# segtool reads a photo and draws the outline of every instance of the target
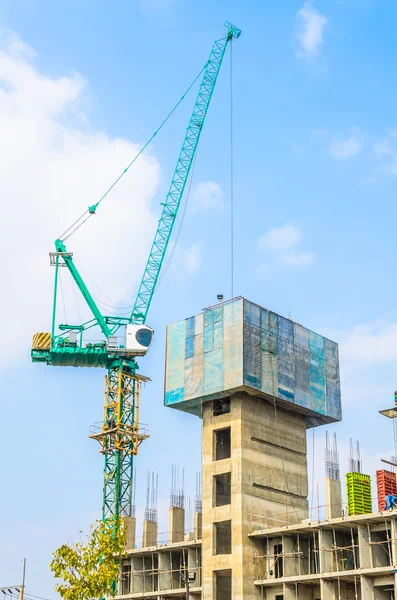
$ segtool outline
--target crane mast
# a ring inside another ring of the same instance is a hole
[[[228,42],[240,36],[241,31],[226,21],[226,33],[213,43],[210,55],[205,65],[199,89],[161,215],[131,315],[127,317],[102,315],[73,261],[73,254],[66,249],[65,238],[55,240],[55,252],[50,252],[50,262],[55,267],[53,316],[51,333],[38,333],[33,336],[32,353],[32,362],[43,362],[55,366],[106,367],[103,420],[100,425],[92,428],[90,437],[100,443],[100,450],[104,457],[104,477],[102,514],[104,519],[114,516],[133,516],[133,460],[142,441],[148,437],[148,431],[139,425],[139,404],[141,384],[149,379],[138,373],[137,356],[145,354],[152,340],[145,335],[152,331],[145,324],[148,313],[184,191]],[[58,326],[60,334],[55,333],[58,269],[66,266],[93,315],[92,319],[80,325],[62,324]],[[115,335],[120,327],[125,326],[135,328],[134,333],[141,335],[134,348],[115,342]],[[105,339],[95,344],[83,344],[83,335],[85,331],[94,327],[99,327]],[[87,214],[95,212],[96,205],[88,209]]]

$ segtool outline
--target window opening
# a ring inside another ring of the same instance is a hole
[[[214,507],[222,506],[231,504],[231,472],[227,473],[221,474],[214,476]]]
[[[215,460],[223,460],[231,457],[231,427],[222,429],[216,430],[214,432],[214,447]]]
[[[282,544],[276,544],[274,547],[274,570],[275,578],[279,578],[283,577],[283,559],[282,555],[283,551],[283,547]]]
[[[216,600],[232,600],[232,570],[216,571],[215,574],[215,594]]]
[[[228,398],[223,398],[214,400],[213,403],[213,416],[221,416],[219,415],[230,413],[230,397],[226,397]]]
[[[214,531],[215,541],[214,546],[216,555],[223,554],[231,554],[232,545],[231,538],[231,520],[214,523]]]
[[[130,593],[131,581],[131,564],[126,563],[122,565],[121,580],[121,595],[125,595]]]

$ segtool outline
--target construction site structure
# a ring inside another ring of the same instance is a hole
[[[186,590],[180,575],[189,573],[194,582],[190,587],[190,598],[199,599],[214,597],[218,600],[236,600],[250,598],[273,600],[389,600],[395,599],[397,552],[397,513],[382,512],[358,516],[318,521],[314,520],[292,525],[284,524],[271,528],[253,528],[248,534],[245,542],[254,548],[254,556],[249,568],[252,572],[243,595],[235,589],[239,575],[234,576],[231,588],[227,572],[224,568],[216,569],[214,581],[217,595],[206,595],[203,579],[205,560],[202,538],[185,539],[180,543],[155,544],[150,547],[128,548],[121,568],[117,596],[121,600],[140,598],[170,600],[174,598],[185,598]],[[232,551],[238,553],[239,547],[233,543]]]
[[[377,488],[378,508],[379,512],[385,509],[386,501],[386,496],[390,495],[393,496],[397,496],[396,474],[394,471],[382,470],[377,470],[376,472]]]
[[[137,357],[146,355],[152,341],[154,331],[145,324],[172,232],[195,155],[215,86],[228,43],[240,36],[241,31],[230,23],[226,21],[224,34],[213,43],[209,57],[204,66],[187,91],[201,78],[198,93],[186,131],[169,189],[167,193],[152,245],[130,316],[103,315],[77,268],[72,253],[66,247],[66,242],[97,210],[99,206],[167,121],[184,98],[184,94],[148,142],[97,203],[87,208],[84,212],[55,242],[55,252],[50,252],[50,264],[55,267],[52,323],[51,332],[42,332],[34,334],[31,354],[33,362],[42,362],[54,366],[106,368],[103,422],[92,429],[90,437],[99,442],[101,452],[104,456],[104,473],[102,515],[104,519],[112,516],[133,518],[133,458],[137,453],[140,445],[149,435],[148,430],[139,425],[139,403],[141,382],[149,380],[138,373]],[[67,269],[92,314],[92,318],[84,323],[57,323],[57,309],[59,274],[60,267]],[[85,341],[86,331],[99,332],[101,339],[94,343]]]
[[[347,506],[342,504],[339,458],[336,436],[331,444],[327,434],[325,452],[325,472],[326,506],[308,509],[307,428],[341,420],[338,349],[336,344],[294,323],[241,298],[207,309],[203,314],[169,326],[167,333],[165,404],[197,415],[202,419],[202,499],[201,528],[185,534],[182,540],[184,508],[177,520],[170,517],[174,507],[171,501],[168,542],[158,538],[153,546],[127,547],[127,556],[122,560],[117,599],[124,600],[137,598],[169,600],[174,598],[212,600],[395,600],[397,596],[397,511],[372,512],[372,503],[365,498],[365,514],[348,515]],[[365,479],[358,446],[357,453],[351,452],[349,463],[350,479]],[[173,470],[173,491],[178,490]]]
[[[333,446],[331,449],[327,430],[326,435],[325,462],[325,495],[326,513],[327,519],[337,518],[342,516],[342,490],[340,476],[340,470],[339,455],[337,443],[336,433],[334,433],[333,440]]]

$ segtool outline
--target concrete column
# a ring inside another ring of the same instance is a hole
[[[322,579],[320,582],[320,590],[321,600],[335,600],[336,596],[335,591],[335,584],[333,581],[329,580]]]
[[[124,516],[123,520],[126,532],[126,542],[125,546],[126,550],[134,549],[136,544],[136,517],[128,517]]]
[[[326,478],[325,481],[326,515],[326,517],[329,521],[329,519],[338,518],[342,517],[342,496],[341,481],[328,478]]]
[[[396,520],[393,518],[390,525],[389,534],[391,539],[392,559],[392,565],[395,566],[397,565],[397,527]]]
[[[375,543],[372,547],[372,559],[374,568],[383,567],[388,566],[388,555],[383,546],[379,544]],[[373,542],[383,541],[383,537],[381,538],[378,532],[371,532],[371,538]]]
[[[214,600],[214,571],[232,570],[233,600],[261,600],[261,590],[253,585],[257,575],[257,565],[254,559],[259,551],[248,534],[259,528],[277,526],[284,522],[295,523],[307,517],[308,504],[307,499],[306,423],[305,416],[288,411],[279,406],[275,414],[274,403],[240,392],[230,397],[230,412],[220,415],[214,414],[212,401],[203,405],[203,450],[202,501],[203,505],[202,559],[203,569],[202,600]],[[231,520],[232,538],[232,554],[217,555],[214,543],[215,522]],[[230,458],[223,456],[219,458],[214,450],[214,441],[220,430],[230,429]],[[290,561],[287,569],[294,570],[296,561]],[[220,487],[221,476],[227,476]],[[228,500],[227,493],[230,489],[230,496]]]
[[[142,544],[144,548],[148,547],[157,546],[158,525],[157,523],[149,520],[144,520],[143,535],[143,542]]]
[[[202,537],[202,513],[200,513],[196,512],[195,514],[194,512],[194,539],[198,540],[203,538]]]
[[[185,513],[184,509],[176,507],[169,507],[169,543],[173,543],[180,542],[184,541],[184,529]]]
[[[192,587],[197,587],[201,585],[200,571],[200,567],[197,548],[188,548],[188,571],[195,574],[195,580],[193,585],[192,583]]]
[[[333,542],[332,535],[332,531],[324,529],[319,529],[319,539],[320,561],[320,573],[329,573],[334,571],[333,564],[334,563],[333,558],[332,546]]]
[[[285,577],[296,576],[298,575],[298,562],[296,552],[297,550],[294,537],[290,536],[282,535],[282,543],[284,558],[283,556],[284,575]]]
[[[367,525],[358,525],[358,533],[359,555],[359,564],[362,569],[368,568],[372,568],[372,557],[371,548],[369,544],[369,531]]]
[[[296,592],[297,591],[295,585],[298,585],[296,584],[284,584],[283,589],[283,599],[286,600],[296,600],[297,595]]]
[[[138,556],[131,556],[132,566],[132,573],[131,577],[132,581],[131,589],[131,593],[143,592],[143,558]]]
[[[375,600],[374,591],[373,579],[371,577],[361,576],[360,580],[361,586],[361,600]]]
[[[159,552],[159,590],[167,590],[171,589],[172,585],[172,577],[170,559],[170,552]]]

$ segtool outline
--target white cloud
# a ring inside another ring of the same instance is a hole
[[[375,142],[373,149],[373,153],[377,156],[393,156],[394,154],[393,150],[391,149],[390,144],[387,140],[379,140]]]
[[[166,278],[168,271],[172,276],[174,281],[182,285],[185,284],[186,280],[197,272],[201,268],[202,248],[202,242],[192,242],[189,246],[185,247],[178,243],[176,246],[175,242],[171,242],[166,261],[160,276],[160,283]]]
[[[51,316],[53,271],[49,268],[48,251],[54,250],[53,241],[90,205],[96,202],[137,152],[138,146],[125,139],[112,137],[89,126],[87,113],[83,110],[87,85],[81,75],[73,74],[57,78],[44,75],[31,62],[34,52],[14,35],[9,35],[0,47],[0,185],[2,192],[0,219],[2,226],[0,247],[3,258],[3,293],[0,299],[2,314],[14,314],[17,318],[3,322],[3,335],[14,342],[2,350],[3,365],[14,354],[28,353],[32,334],[36,331],[49,331]],[[67,242],[68,249],[73,252],[77,266],[81,266],[115,302],[131,301],[135,287],[141,276],[158,217],[152,212],[150,204],[156,190],[159,177],[159,165],[151,155],[140,158],[90,220]],[[69,319],[78,318],[71,281],[67,269],[62,269],[62,279]],[[80,310],[84,315],[84,302],[80,300]]]
[[[364,324],[359,325],[347,332],[343,332],[339,334],[341,349],[341,353],[346,360],[357,362],[363,365],[370,365],[393,362],[397,361],[397,323],[389,323],[383,320],[379,320]]]
[[[388,139],[377,140],[373,147],[373,154],[380,159],[383,159],[382,170],[386,173],[397,177],[397,152],[393,146],[395,143],[396,131],[391,131]]]
[[[294,225],[289,225],[291,224],[271,229],[260,236],[257,243],[259,249],[264,250],[276,251],[283,250],[288,250],[299,244],[302,238],[302,232]]]
[[[224,199],[224,195],[221,187],[216,182],[210,181],[205,182],[201,182],[194,187],[192,191],[192,196],[190,202],[193,214],[197,213],[201,210],[206,211],[213,210],[221,213],[225,209]]]
[[[315,58],[318,54],[319,48],[323,40],[323,30],[328,21],[326,17],[314,8],[312,2],[305,2],[302,8],[297,12],[297,30],[296,37],[298,41],[299,47],[297,51],[297,56],[309,60]]]
[[[298,252],[296,253],[289,253],[284,255],[280,258],[280,262],[286,266],[297,267],[303,266],[307,266],[315,262],[316,257],[314,253],[310,252]]]
[[[358,154],[361,150],[361,143],[358,131],[352,131],[350,136],[346,138],[334,138],[331,143],[330,150],[331,155],[336,159],[339,160],[350,158]]]
[[[307,266],[313,263],[317,259],[313,252],[300,251],[298,247],[302,240],[303,236],[301,231],[296,225],[288,224],[283,226],[271,229],[261,235],[257,241],[257,247],[266,253],[266,263],[262,263],[257,266],[257,271],[259,277],[266,278],[276,271],[285,268],[298,268]]]

